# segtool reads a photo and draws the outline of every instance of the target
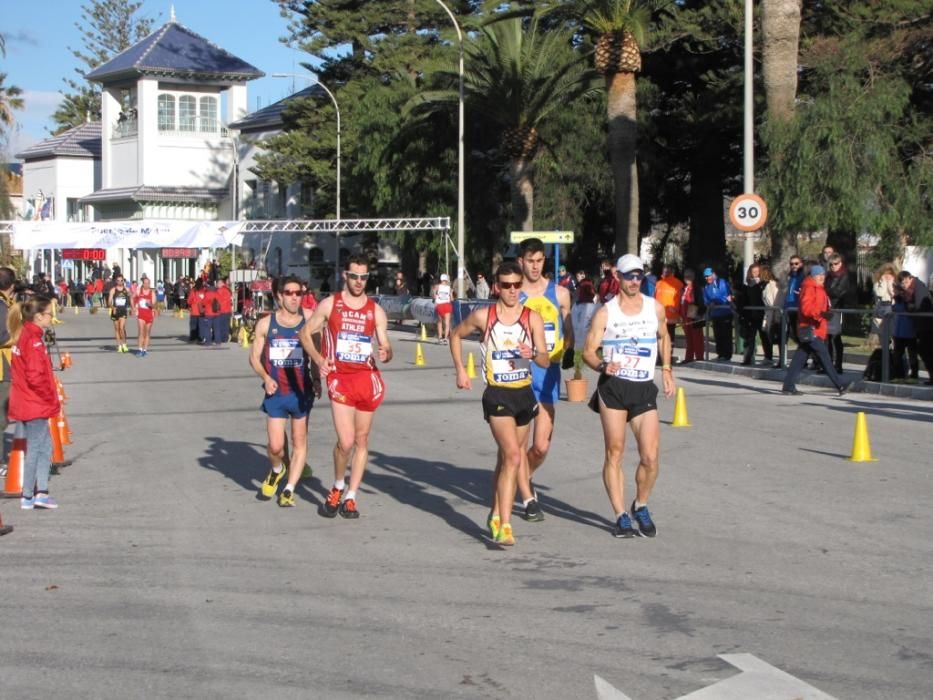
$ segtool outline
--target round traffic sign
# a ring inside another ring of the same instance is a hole
[[[736,229],[747,232],[755,231],[763,227],[767,220],[768,212],[766,203],[760,196],[750,193],[745,193],[737,197],[732,201],[729,212],[730,221]]]

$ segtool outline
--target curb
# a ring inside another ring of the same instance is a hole
[[[843,372],[843,377],[856,380],[848,393],[860,393],[928,401],[933,401],[933,386],[927,386],[911,384],[896,384],[867,381],[860,378],[858,372]],[[769,367],[744,366],[731,363],[700,360],[684,365],[675,365],[675,367],[690,368],[722,374],[733,375],[766,381],[783,382],[786,370]],[[827,377],[811,372],[803,371],[797,385],[803,385],[826,388],[834,388]]]

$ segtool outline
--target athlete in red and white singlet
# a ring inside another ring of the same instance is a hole
[[[344,273],[345,289],[321,301],[300,334],[302,344],[309,357],[319,365],[326,382],[337,436],[337,443],[334,449],[335,482],[322,507],[322,515],[334,518],[338,513],[346,518],[357,518],[356,496],[368,459],[368,439],[374,413],[384,398],[385,390],[381,375],[376,366],[376,359],[384,363],[391,360],[392,352],[387,333],[387,318],[383,309],[365,295],[364,291],[369,275],[367,261],[352,255],[346,262]],[[313,337],[323,332],[322,354],[314,344]],[[349,485],[345,482],[345,473],[349,463],[350,469]]]
[[[151,334],[151,327],[154,320],[155,292],[150,285],[148,277],[143,277],[140,284],[132,298],[132,307],[137,316],[138,326],[138,339],[139,347],[137,357],[145,357],[148,352]]]

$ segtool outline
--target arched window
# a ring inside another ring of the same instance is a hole
[[[196,128],[197,104],[195,97],[188,95],[184,95],[179,98],[179,129],[182,131],[194,131]]]
[[[200,110],[199,114],[200,120],[200,131],[205,132],[217,132],[219,125],[217,119],[217,98],[208,96],[204,96],[200,98]]]
[[[175,130],[175,100],[174,96],[166,94],[160,94],[158,97],[158,129],[161,131],[171,131]]]

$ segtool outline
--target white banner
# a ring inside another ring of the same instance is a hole
[[[112,249],[116,248],[135,249],[177,247],[200,248],[224,248],[232,244],[242,245],[242,236],[239,232],[243,222],[231,221],[226,222],[216,221],[197,222],[183,221],[156,221],[142,220],[85,223],[13,222],[12,247],[22,250],[89,248]]]

